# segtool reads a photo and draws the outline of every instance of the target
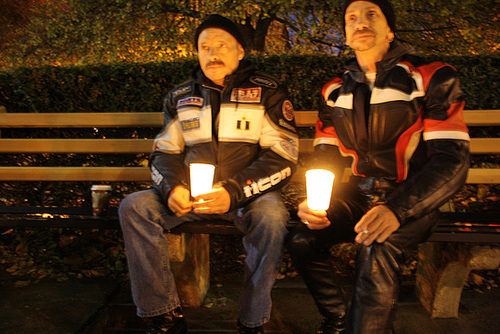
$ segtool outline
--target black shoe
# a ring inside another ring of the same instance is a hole
[[[241,324],[239,320],[238,320],[237,324],[238,330],[238,334],[264,334],[264,330],[262,326],[254,327],[247,327]]]
[[[339,318],[329,318],[325,317],[322,324],[319,329],[318,328],[317,334],[334,334],[345,333],[345,317]]]
[[[148,328],[145,334],[155,334],[159,333],[174,334],[187,334],[187,324],[180,307],[179,307],[163,315],[147,318],[149,321]]]

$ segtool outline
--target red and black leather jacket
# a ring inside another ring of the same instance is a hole
[[[224,87],[217,86],[204,76],[199,65],[193,72],[191,79],[170,91],[166,97],[164,104],[165,127],[155,140],[154,151],[150,157],[153,185],[159,192],[166,204],[170,191],[175,187],[180,185],[189,188],[188,167],[190,163],[209,163],[215,165],[215,182],[219,182],[229,192],[231,199],[231,210],[242,206],[249,201],[266,192],[278,189],[288,181],[295,170],[298,157],[298,136],[296,132],[293,107],[283,86],[273,78],[255,70],[249,62],[242,60],[236,72],[225,78]]]
[[[469,137],[462,113],[464,102],[456,70],[451,66],[438,62],[425,63],[421,58],[409,54],[403,46],[395,46],[386,55],[383,60],[377,63],[377,73],[373,88],[368,85],[366,77],[354,58],[347,63],[347,70],[341,78],[337,78],[324,85],[322,92],[322,102],[316,129],[315,147],[334,156],[349,157],[353,174],[362,178],[373,177],[395,182],[397,186],[388,199],[387,206],[395,212],[401,223],[428,214],[452,196],[464,184],[469,164]],[[337,168],[336,173],[342,173],[342,168]]]

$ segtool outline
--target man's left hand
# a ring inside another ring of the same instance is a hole
[[[400,223],[393,211],[383,205],[377,205],[366,213],[355,226],[354,231],[359,234],[355,237],[355,242],[368,246],[372,244],[375,241],[382,244],[390,235],[400,227]]]
[[[218,188],[214,188],[211,192],[199,195],[195,198],[195,202],[193,204],[193,209],[195,213],[200,214],[222,214],[228,212],[230,208],[231,202],[230,196],[226,189],[222,187]]]

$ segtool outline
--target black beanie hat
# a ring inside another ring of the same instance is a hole
[[[396,32],[395,28],[396,22],[394,11],[389,1],[385,0],[365,0],[375,4],[379,6],[386,18],[388,25],[394,34]],[[348,6],[352,3],[356,1],[361,1],[359,0],[348,0],[343,3],[341,14],[343,26],[344,32],[345,35],[345,14]]]
[[[203,22],[198,26],[195,32],[194,39],[194,43],[197,51],[198,49],[198,38],[202,31],[208,28],[217,28],[222,29],[226,31],[234,37],[241,45],[245,49],[246,47],[245,42],[237,26],[230,20],[220,15],[212,14]]]

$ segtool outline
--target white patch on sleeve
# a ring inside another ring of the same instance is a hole
[[[190,146],[197,143],[210,142],[212,139],[212,116],[211,107],[209,106],[202,109],[194,107],[178,108],[178,120],[183,137],[187,145]]]
[[[470,136],[466,132],[458,131],[433,131],[429,132],[424,132],[423,137],[425,141],[429,140],[438,139],[454,139],[461,140],[470,141]]]
[[[165,126],[162,131],[157,136],[154,141],[154,150],[156,150],[172,154],[178,154],[184,152],[185,143],[180,126],[180,124],[176,118]]]
[[[286,159],[291,161],[295,163],[298,161],[298,150],[299,144],[298,135],[295,133],[289,132],[275,125],[271,120],[267,114],[264,119],[261,137],[259,143],[262,148],[270,148],[274,152]]]

